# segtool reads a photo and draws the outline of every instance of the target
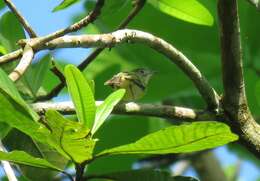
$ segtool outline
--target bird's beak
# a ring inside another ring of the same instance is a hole
[[[112,83],[111,80],[107,80],[104,84],[105,85],[109,85],[109,87]]]

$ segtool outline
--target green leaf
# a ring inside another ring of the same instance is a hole
[[[169,15],[180,19],[191,23],[202,25],[212,26],[214,21],[214,20],[212,16],[208,10],[201,4],[196,0],[149,0],[148,2],[153,6],[163,12]]]
[[[84,76],[74,65],[67,65],[65,68],[65,76],[69,93],[72,98],[72,100],[76,109],[76,113],[79,120],[83,125],[89,127],[87,128],[92,128],[95,118],[96,107],[95,104],[94,96],[91,90],[91,88]]]
[[[123,97],[125,93],[125,90],[123,89],[119,89],[121,90],[118,90],[109,95],[102,104],[97,107],[95,121],[91,131],[93,135],[98,129],[99,129],[110,114],[112,111],[114,107]]]
[[[169,172],[157,170],[147,170],[143,169],[145,170],[134,170],[118,172],[100,175],[100,177],[107,178],[118,181],[160,181],[198,181],[197,179],[189,177],[178,176],[176,177],[171,177],[171,175]]]
[[[5,139],[5,137],[9,132],[11,129],[11,127],[7,124],[3,122],[0,122],[0,137],[1,141],[4,137]]]
[[[3,55],[7,53],[7,51],[5,47],[0,44],[0,56],[2,54]]]
[[[52,170],[62,171],[62,170],[55,166],[50,163],[44,159],[34,157],[30,155],[25,152],[21,151],[16,151],[8,152],[10,153],[0,151],[0,160],[4,160],[9,161],[16,163],[27,165],[35,167],[43,168],[54,169]]]
[[[238,139],[238,136],[232,133],[229,127],[223,123],[213,122],[196,122],[191,124],[186,124],[178,126],[172,126],[161,130],[154,133],[149,134],[133,143],[125,145],[102,151],[101,153],[97,154],[97,156],[107,155],[114,154],[157,154],[180,153],[184,153],[198,151],[212,148],[223,145]]]
[[[11,51],[16,49],[20,47],[16,44],[18,40],[26,38],[25,35],[24,31],[22,27],[19,22],[15,16],[12,12],[8,11],[3,15],[1,16],[0,23],[0,33],[5,39],[9,41],[10,46],[10,50],[7,51]]]
[[[65,155],[73,161],[77,163],[81,163],[87,160],[88,160],[92,159],[92,155],[95,144],[95,140],[94,140],[89,137],[90,133],[90,130],[82,125],[82,123],[71,121],[67,119],[66,119],[60,114],[56,111],[52,110],[48,110],[46,113],[46,117],[47,123],[50,129],[51,129],[52,141],[56,147],[56,148],[61,154]]]
[[[29,106],[23,99],[20,95],[18,91],[13,83],[2,69],[0,67],[0,90],[4,91],[7,94],[17,103],[21,106],[30,114],[33,119],[33,120],[37,121],[39,118],[39,117],[36,112],[33,111]]]
[[[80,1],[78,0],[63,0],[60,4],[53,9],[53,13],[54,12],[65,9],[66,8]]]
[[[48,144],[47,136],[50,132],[44,127],[40,124],[34,121],[31,116],[25,108],[16,102],[6,93],[0,89],[0,103],[1,101],[0,108],[0,122],[3,122],[9,125],[10,127],[18,129],[32,138],[46,144]]]
[[[31,93],[35,98],[39,89],[42,85],[42,83],[48,70],[49,65],[51,60],[51,58],[50,54],[49,54],[45,56],[38,62],[29,67],[29,68],[24,75],[22,80],[27,87],[28,87]]]
[[[55,150],[46,145],[44,145],[38,142],[27,135],[16,129],[12,129],[8,134],[3,141],[3,143],[9,151],[23,151],[34,157],[41,158],[46,160],[57,167],[61,169],[64,169],[67,164],[68,160],[66,159]],[[22,174],[31,180],[43,181],[48,180],[53,180],[53,179],[57,174],[57,172],[52,170],[48,169],[33,167],[25,165],[18,164],[21,174]]]
[[[5,5],[4,1],[0,1],[0,10],[4,8],[5,6]]]

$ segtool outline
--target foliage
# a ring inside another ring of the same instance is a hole
[[[97,177],[112,178],[118,180],[186,180],[194,178],[172,178],[168,172],[149,170],[133,170],[118,172],[123,169],[130,169],[132,165],[140,156],[139,154],[161,154],[194,152],[217,147],[234,141],[238,139],[237,135],[233,134],[228,126],[222,123],[213,121],[179,124],[171,126],[157,118],[131,116],[111,116],[111,112],[124,96],[125,90],[121,89],[110,94],[103,86],[104,81],[114,73],[138,67],[148,67],[159,72],[152,81],[143,102],[165,101],[172,102],[177,105],[200,108],[205,106],[190,80],[164,57],[141,45],[123,45],[105,51],[91,64],[85,69],[84,74],[72,65],[67,65],[64,70],[68,92],[76,109],[76,118],[71,118],[53,110],[47,110],[43,119],[28,105],[41,94],[50,91],[50,82],[55,82],[53,76],[49,71],[51,58],[50,54],[40,57],[27,71],[20,81],[15,84],[6,76],[14,66],[16,62],[1,65],[0,74],[0,132],[1,139],[10,135],[14,129],[30,137],[30,144],[35,145],[35,152],[52,152],[59,155],[52,158],[54,160],[65,159],[59,167],[43,154],[33,154],[26,148],[22,151],[17,149],[8,153],[0,152],[0,159],[32,167],[46,168],[61,172],[66,172],[67,159],[76,167],[88,164],[87,174],[98,174]],[[140,16],[130,23],[129,28],[146,30],[168,41],[185,53],[209,80],[217,91],[221,92],[221,81],[219,43],[217,31],[215,2],[209,1],[189,0],[185,1],[177,0],[148,0]],[[248,19],[257,20],[260,15],[242,1],[240,7],[241,11],[242,35],[247,35],[242,40],[246,46],[245,57],[245,77],[249,103],[253,114],[258,115],[260,104],[259,92],[260,88],[259,77],[256,70],[260,67],[255,61],[259,56],[259,44],[255,41],[258,36],[259,24],[253,26]],[[131,1],[112,0],[106,2],[101,14],[94,24],[87,27],[84,32],[89,33],[112,32],[132,8]],[[19,48],[16,42],[21,39],[25,38],[24,30],[16,18],[10,11],[0,17],[0,54],[5,54]],[[77,0],[64,0],[52,10],[59,11],[65,9],[80,1]],[[89,12],[96,1],[85,1],[85,10]],[[113,155],[121,155],[122,160],[117,161]],[[95,100],[104,100],[102,104],[97,106]],[[1,0],[0,9],[5,7]],[[108,169],[104,169],[104,165],[110,165]],[[149,16],[153,21],[146,21]],[[85,77],[92,77],[95,81],[91,80]],[[16,142],[21,142],[18,137]]]
[[[125,145],[107,150],[95,155],[93,152],[96,140],[92,138],[92,134],[96,132],[104,122],[111,112],[113,108],[122,98],[125,92],[124,90],[119,90],[111,94],[102,104],[98,106],[97,111],[95,111],[95,102],[92,91],[88,82],[83,75],[75,66],[67,65],[65,68],[65,75],[68,85],[70,93],[74,99],[75,107],[79,111],[78,118],[79,122],[72,121],[65,118],[59,113],[53,110],[48,110],[45,115],[47,120],[39,121],[44,124],[41,125],[31,118],[29,116],[34,114],[23,101],[12,82],[8,78],[5,73],[1,71],[2,76],[1,97],[4,106],[9,105],[8,110],[2,106],[0,113],[1,121],[27,134],[34,139],[56,149],[62,155],[76,164],[82,164],[90,161],[97,157],[113,154],[123,154],[138,153],[153,154],[180,153],[203,150],[228,143],[237,139],[237,137],[231,133],[228,127],[221,123],[204,122],[170,127],[146,136],[135,143],[129,145]],[[15,151],[11,153],[2,153],[1,159],[32,166],[47,168],[60,170],[53,166],[46,160],[33,157],[23,152]],[[96,113],[96,119],[92,118],[89,121],[94,122],[94,127],[80,120],[82,115],[91,115]],[[12,106],[19,106],[21,110],[17,111],[12,108]],[[220,139],[216,143],[216,135]],[[11,112],[17,112],[15,115]],[[28,161],[29,157],[33,158]]]

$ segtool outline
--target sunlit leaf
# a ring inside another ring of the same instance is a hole
[[[180,153],[184,153],[198,151],[212,148],[223,145],[238,139],[237,135],[233,134],[228,126],[222,123],[214,122],[196,122],[191,124],[186,124],[178,126],[172,126],[161,130],[154,133],[149,134],[133,143],[125,145],[102,151],[98,156],[104,155],[117,154],[157,154]]]
[[[214,20],[212,16],[208,10],[201,4],[196,0],[148,0],[149,3],[156,8],[163,12],[167,14],[185,21],[197,24],[210,26],[213,25]]]
[[[114,107],[123,97],[125,93],[125,90],[123,89],[121,89],[114,92],[107,97],[102,104],[97,107],[95,121],[92,129],[91,131],[93,135],[102,125],[112,111]]]
[[[43,168],[54,169],[52,170],[62,171],[62,170],[48,162],[47,160],[39,158],[36,158],[30,155],[25,152],[21,151],[16,151],[8,152],[8,153],[0,151],[0,160],[4,160],[9,161],[16,163],[27,165],[35,167]]]
[[[60,4],[53,9],[53,13],[54,12],[65,9],[66,8],[80,1],[78,0],[63,0]]]
[[[46,118],[48,126],[51,131],[52,139],[53,143],[56,145],[56,149],[62,154],[65,155],[73,161],[77,163],[81,163],[87,160],[88,160],[92,159],[92,155],[95,144],[95,140],[91,139],[90,136],[90,130],[82,125],[82,123],[71,121],[67,119],[66,119],[56,111],[52,110],[50,110],[46,112]]]
[[[5,47],[0,44],[0,54],[4,55],[5,53],[6,55],[7,51]]]
[[[23,99],[20,95],[18,91],[13,83],[2,69],[0,67],[0,90],[4,91],[7,94],[16,102],[26,110],[32,116],[33,120],[37,121],[39,118],[39,117],[36,112],[33,111]]]
[[[68,90],[72,99],[73,102],[76,109],[77,116],[80,122],[89,128],[92,128],[95,118],[96,107],[95,104],[94,96],[92,92],[91,87],[88,83],[83,74],[73,65],[67,65],[65,68],[65,76],[67,84]]]

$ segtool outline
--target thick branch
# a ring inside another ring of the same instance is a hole
[[[33,38],[37,37],[36,33],[33,30],[29,24],[26,20],[21,14],[15,6],[11,1],[12,0],[4,0],[6,4],[9,8],[15,15],[18,19],[20,23],[21,23],[24,28],[28,33],[31,38]]]
[[[163,40],[151,34],[144,32],[136,30],[131,30],[127,29],[125,30],[119,30],[114,32],[110,34],[92,35],[65,36],[56,39],[47,43],[43,46],[37,47],[37,51],[44,49],[69,48],[67,47],[83,47],[87,48],[92,47],[110,47],[118,44],[131,42],[132,43],[141,43],[146,45],[152,48],[158,52],[166,56],[182,70],[193,82],[204,99],[208,105],[209,109],[218,109],[218,97],[215,91],[210,85],[206,79],[201,73],[184,54],[178,50],[170,44]],[[32,41],[36,41],[33,38]]]
[[[33,59],[34,55],[33,48],[28,45],[26,45],[24,49],[23,56],[20,61],[16,68],[9,74],[9,78],[13,81],[17,81],[25,72],[30,65]]]
[[[197,110],[188,108],[173,106],[161,105],[147,104],[143,104],[131,102],[127,103],[121,103],[117,105],[113,111],[114,114],[121,114],[146,116],[150,116],[163,118],[170,119],[175,119],[189,121],[201,121],[206,120],[204,121],[213,120],[219,120],[220,118],[215,115],[215,114],[208,111],[201,110]],[[73,114],[75,113],[75,109],[72,102],[68,101],[69,102],[59,102],[57,103],[53,102],[49,102],[35,103],[31,105],[34,110],[39,113],[43,113],[47,110],[51,109],[56,110],[62,113],[67,114]],[[103,101],[98,101],[97,100],[96,105],[100,105]]]
[[[241,46],[240,37],[240,29],[238,13],[237,4],[237,0],[218,0],[218,12],[220,27],[221,51],[223,78],[224,91],[223,104],[223,109],[229,120],[230,125],[233,129],[240,137],[241,141],[253,152],[258,156],[260,155],[260,126],[256,123],[251,114],[247,104],[244,82],[242,64]]]

